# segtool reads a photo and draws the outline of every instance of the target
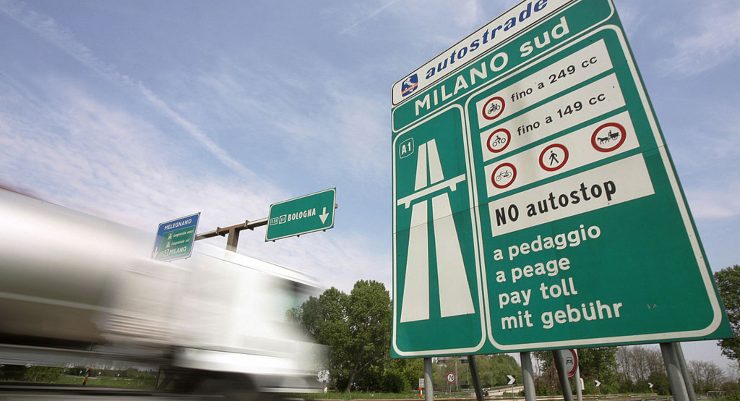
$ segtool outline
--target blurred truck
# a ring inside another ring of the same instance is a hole
[[[145,235],[127,226],[100,219],[6,189],[0,190],[0,359],[0,364],[16,364],[52,366],[88,366],[96,361],[119,361],[160,366],[159,388],[179,393],[217,395],[238,399],[269,393],[317,391],[321,388],[317,375],[322,358],[322,349],[307,338],[286,316],[288,310],[316,292],[317,282],[297,271],[197,242],[191,258],[168,263],[150,259],[153,235]]]

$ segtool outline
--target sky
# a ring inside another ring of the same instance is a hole
[[[0,0],[0,183],[19,188],[52,202],[154,233],[159,222],[201,211],[199,232],[266,217],[271,203],[336,186],[338,206],[333,230],[265,244],[263,228],[241,234],[239,252],[300,270],[317,278],[325,286],[349,290],[359,278],[391,284],[391,163],[390,88],[396,81],[519,2],[510,0],[471,0],[261,1],[108,1]],[[618,10],[694,216],[712,270],[740,263],[740,87],[737,75],[740,65],[740,5],[736,0],[690,1],[614,0]],[[712,341],[683,345],[687,359],[709,359],[728,369],[730,365]],[[210,242],[223,247],[223,237]]]

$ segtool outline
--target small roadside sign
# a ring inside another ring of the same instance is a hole
[[[451,373],[451,372],[447,374],[446,379],[449,384],[450,382],[450,384],[455,382],[455,377],[454,373]]]
[[[152,255],[154,259],[165,261],[187,258],[191,256],[194,241],[198,224],[200,213],[190,215],[158,224],[159,225]]]
[[[333,228],[334,224],[334,214],[336,199],[336,188],[331,188],[326,190],[280,202],[271,205],[268,217],[268,223],[265,241],[273,241],[292,236],[297,236],[317,231]]]
[[[568,377],[570,378],[574,377],[578,368],[578,359],[577,352],[573,349],[570,349],[562,351],[564,357],[566,370],[568,371]]]

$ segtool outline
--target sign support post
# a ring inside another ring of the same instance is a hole
[[[474,355],[468,355],[468,363],[476,395],[477,401],[484,401],[483,393],[481,387]]]
[[[252,221],[247,220],[242,223],[226,227],[218,227],[214,230],[196,235],[195,241],[220,236],[226,236],[227,240],[226,249],[235,252],[237,248],[240,232],[247,229],[252,230],[257,227],[267,225],[268,219],[266,218]]]
[[[576,385],[577,401],[583,401],[582,394],[582,384],[581,380],[579,362],[576,362],[576,366],[575,379]],[[573,350],[575,351],[577,356],[577,350]]]
[[[232,229],[227,236],[227,242],[226,249],[232,251],[236,252],[236,251],[238,244],[239,235],[240,231],[236,229]]]
[[[693,382],[688,370],[680,342],[673,343],[676,350],[682,375],[685,383],[688,395],[690,401],[697,401],[696,395],[693,386]]]
[[[522,369],[522,373],[523,383],[524,389],[525,401],[536,401],[536,394],[534,380],[534,371],[532,363],[531,358],[530,352],[520,352],[520,361]]]
[[[434,401],[433,376],[432,361],[431,357],[424,357],[424,383],[425,381],[424,395],[425,401]]]
[[[568,371],[566,370],[565,361],[563,354],[564,350],[553,350],[552,352],[560,384],[561,389],[564,397],[564,401],[573,401],[572,390],[568,378]]]
[[[675,348],[674,343],[660,343],[661,351],[669,382],[670,389],[675,401],[689,401],[686,384],[683,377]]]

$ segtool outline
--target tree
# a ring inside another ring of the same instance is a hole
[[[381,385],[381,390],[385,392],[402,392],[411,389],[417,390],[418,384],[418,379],[423,377],[424,372],[423,359],[392,359],[387,361]]]
[[[649,383],[654,383],[653,391],[659,391],[658,384],[663,382],[667,383],[667,377],[665,377],[665,371],[661,354],[659,350],[641,346],[623,346],[618,348],[616,357],[617,359],[617,373],[620,383],[620,391],[625,392],[650,392]]]
[[[332,385],[350,391],[353,384],[366,389],[383,387],[384,383],[389,387],[398,388],[397,383],[403,383],[404,374],[403,363],[396,364],[395,369],[386,369],[389,356],[391,309],[390,297],[383,284],[378,282],[361,280],[357,282],[349,295],[333,287],[327,290],[318,297],[312,297],[297,309],[293,309],[289,315],[303,326],[307,332],[317,342],[328,346],[328,368]],[[396,378],[385,378],[393,374]]]
[[[596,390],[590,388],[594,380],[598,380],[602,383],[598,391],[607,393],[616,391],[617,378],[616,373],[617,372],[616,347],[601,347],[595,348],[582,349],[578,351],[579,364],[581,376],[584,380],[586,389],[593,391]]]
[[[722,385],[725,381],[724,373],[720,367],[714,363],[703,361],[688,361],[688,370],[693,380],[694,388],[697,393],[706,393],[707,391],[720,390]]]
[[[467,355],[436,358],[436,362],[433,366],[433,380],[435,388],[440,392],[455,391],[459,389],[473,388],[473,379]],[[521,384],[521,368],[515,359],[509,355],[503,354],[496,355],[474,355],[478,375],[481,387],[493,387],[506,385],[508,381],[507,375],[513,375]],[[453,373],[457,376],[454,384],[450,385],[447,381],[447,373]]]
[[[496,354],[498,355],[477,356],[475,358],[482,387],[493,387],[506,385],[508,381],[507,375],[513,375],[516,379],[517,383],[522,383],[521,372],[521,368],[517,362],[512,356],[505,354]]]
[[[391,310],[391,303],[389,293],[381,282],[360,280],[354,286],[349,297],[347,312],[350,338],[346,343],[346,350],[348,357],[349,381],[346,388],[347,392],[357,376],[365,369],[374,368],[382,370],[384,361],[389,358]]]
[[[616,347],[598,347],[600,348],[579,349],[578,352],[580,372],[585,384],[584,393],[607,392],[612,392],[616,390],[618,382],[616,372],[617,372]],[[558,377],[551,351],[540,351],[534,353],[539,363],[540,376],[536,384],[538,394],[557,394],[560,390]],[[597,379],[601,382],[601,386],[596,390],[593,380]],[[574,386],[573,382],[570,386]]]
[[[297,310],[292,310],[291,315],[299,321],[309,335],[318,343],[327,345],[327,368],[330,373],[329,380],[336,386],[339,381],[346,381],[345,363],[346,357],[346,343],[349,337],[349,330],[346,320],[347,312],[348,296],[339,290],[332,287],[317,297],[311,297]]]
[[[554,364],[554,360],[552,355],[552,351],[536,351],[533,354],[536,359],[536,368],[538,372],[538,377],[535,383],[536,389],[536,393],[542,395],[551,395],[560,393],[560,387],[556,369]]]
[[[738,366],[740,366],[740,265],[734,265],[715,273],[715,277],[720,295],[723,301],[731,328],[733,334],[733,338],[723,339],[717,343],[721,346],[723,355],[738,362]]]

